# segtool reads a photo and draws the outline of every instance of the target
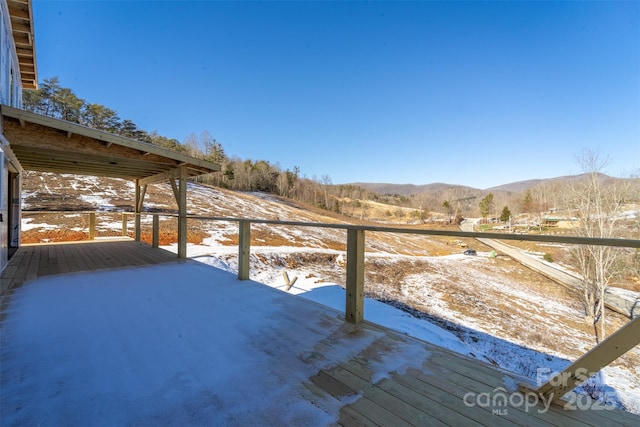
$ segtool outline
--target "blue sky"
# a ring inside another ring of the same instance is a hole
[[[576,157],[584,149],[594,149],[611,159],[605,172],[622,177],[640,173],[640,2],[313,2],[53,1],[33,0],[39,79],[56,77],[85,101],[107,105],[143,129],[182,141],[190,134],[206,130],[220,142],[229,156],[278,163],[284,170],[297,166],[307,178],[329,176],[333,183],[378,182],[423,184],[441,182],[485,188],[516,181],[580,173]]]

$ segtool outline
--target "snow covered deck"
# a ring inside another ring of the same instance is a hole
[[[156,264],[177,261],[176,254],[160,249],[154,249],[145,244],[124,238],[50,244],[38,244],[22,245],[13,256],[8,265],[0,276],[0,296],[8,290],[19,287],[26,281],[53,274],[65,274],[70,273]]]
[[[639,425],[639,417],[608,408],[568,411],[558,407],[531,406],[515,391],[522,378],[471,358],[366,322],[356,325],[343,322],[344,313],[252,281],[238,281],[233,274],[195,261],[177,262],[175,255],[134,242],[104,242],[98,243],[25,247],[21,257],[12,259],[14,271],[29,271],[26,284],[15,289],[2,305],[1,322],[0,425],[336,425]],[[128,268],[135,259],[152,265]]]

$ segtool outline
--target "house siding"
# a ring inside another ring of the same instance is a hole
[[[21,78],[15,44],[13,38],[10,18],[6,1],[0,1],[0,58],[0,103],[18,108],[22,108],[22,91]]]
[[[10,142],[3,136],[2,121],[0,117],[0,272],[6,267],[10,254],[9,248],[19,246],[20,238],[21,201],[20,174],[21,168],[19,163],[10,150]],[[0,0],[0,103],[14,107],[22,108],[22,86],[17,54],[11,26],[11,21],[7,4],[5,0]]]

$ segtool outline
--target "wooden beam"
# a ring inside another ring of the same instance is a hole
[[[346,277],[346,300],[345,319],[351,323],[358,323],[363,320],[364,308],[364,230],[356,229],[347,229],[347,254]]]
[[[135,238],[136,242],[141,240],[141,219],[140,215],[141,199],[140,194],[141,196],[141,187],[139,184],[139,180],[135,180],[135,199],[134,203],[135,203],[134,207],[135,215]]]
[[[17,19],[16,22],[12,22],[12,28],[13,32],[25,33],[30,34],[32,33],[32,27],[28,21],[25,21],[17,22]]]
[[[137,208],[137,212],[142,212],[143,210],[143,204],[147,189],[147,185],[142,185],[141,188],[141,192]]]
[[[547,401],[558,401],[568,392],[584,382],[591,376],[640,343],[640,316],[627,323],[617,331],[581,357],[561,372],[555,375],[547,382],[535,390],[531,390],[524,386],[519,387],[525,392],[533,392],[541,396]]]
[[[179,199],[180,199],[178,187],[177,187],[175,179],[170,179],[169,182],[173,191],[175,200],[177,205],[179,204]]]
[[[27,3],[23,1],[14,1],[7,2],[10,15],[12,20],[19,19],[31,20],[31,9]]]
[[[172,168],[172,169],[141,179],[141,182],[147,184],[152,184],[164,182],[169,181],[174,181],[178,174],[179,173],[177,168]]]
[[[160,172],[154,175],[146,177],[141,179],[141,184],[152,184],[170,181],[178,177],[179,173],[178,166],[164,172]]]
[[[69,173],[84,173],[94,171],[98,172],[102,175],[127,178],[132,176],[136,178],[153,175],[176,168],[174,165],[156,162],[151,159],[143,160],[107,155],[83,153],[68,147],[64,150],[30,147],[18,144],[14,139],[10,139],[15,155],[18,156],[26,169],[40,170],[48,168],[65,171]],[[149,182],[145,181],[140,184],[142,185]]]

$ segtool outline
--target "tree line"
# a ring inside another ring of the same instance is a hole
[[[336,200],[346,197],[362,199],[371,197],[371,192],[352,185],[333,185],[329,176],[307,178],[301,172],[299,167],[283,170],[279,165],[263,160],[243,159],[227,155],[221,143],[205,130],[198,135],[191,133],[182,141],[161,135],[156,131],[149,131],[139,128],[133,120],[120,118],[116,110],[100,104],[92,103],[77,96],[72,89],[62,86],[57,76],[41,81],[38,90],[23,90],[23,107],[27,110],[43,115],[79,124],[96,129],[160,146],[171,150],[216,163],[221,164],[221,171],[196,178],[200,182],[238,191],[260,191],[274,194],[311,204],[320,208],[339,211],[340,207]]]

